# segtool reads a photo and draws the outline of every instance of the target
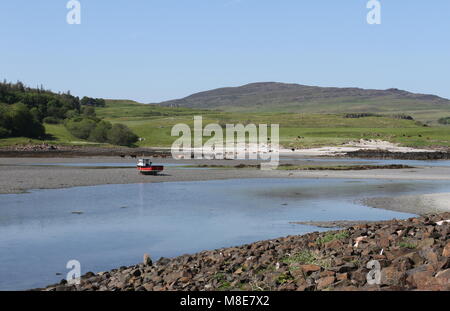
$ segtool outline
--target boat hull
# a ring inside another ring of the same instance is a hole
[[[137,168],[140,173],[144,175],[156,175],[164,170],[164,167],[162,166],[158,166],[140,167],[138,166]]]

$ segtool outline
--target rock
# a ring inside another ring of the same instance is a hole
[[[432,266],[428,264],[417,267],[417,268],[406,271],[408,276],[406,281],[409,285],[414,288],[422,289],[428,285],[434,284],[433,280],[434,270]]]
[[[197,253],[169,259],[164,257],[153,264],[149,255],[144,255],[143,263],[96,274],[88,273],[83,276],[80,285],[72,286],[64,282],[50,286],[41,290],[50,291],[76,290],[85,291],[170,291],[241,290],[335,290],[342,291],[365,290],[450,290],[450,227],[448,223],[436,225],[441,219],[450,219],[450,212],[441,215],[363,224],[348,228],[348,238],[337,239],[324,244],[319,242],[331,232],[316,232],[300,236],[292,236],[235,247]],[[377,259],[381,270],[381,284],[371,285],[367,284],[367,277],[369,270],[366,263]]]
[[[141,271],[138,269],[136,269],[132,271],[131,274],[132,275],[136,277],[139,277],[141,275]]]
[[[329,249],[337,249],[341,248],[344,244],[339,240],[334,240],[324,244],[324,248]]]
[[[400,270],[393,266],[391,266],[381,270],[381,284],[388,285],[395,285],[400,284],[404,285],[404,284],[406,280],[406,274],[404,271]]]
[[[340,273],[350,272],[357,269],[357,267],[354,262],[349,262],[344,265],[339,267],[337,271]]]
[[[155,263],[159,266],[162,266],[167,265],[170,261],[170,259],[162,257]]]
[[[442,254],[442,256],[446,257],[450,257],[450,242],[448,242],[444,248]]]
[[[144,266],[152,266],[153,263],[152,262],[151,258],[149,254],[144,254],[143,258],[143,262]]]
[[[446,269],[446,270],[439,271],[435,276],[437,278],[444,278],[448,280],[450,283],[450,269]]]
[[[154,286],[152,285],[154,284],[151,284],[147,283],[143,285],[144,289],[147,291],[153,291]]]
[[[300,269],[305,273],[307,274],[313,272],[322,270],[321,269],[321,267],[317,265],[311,264],[307,264],[305,265],[300,265]]]
[[[420,250],[419,255],[427,261],[427,263],[434,264],[434,265],[438,263],[439,257],[438,259],[438,254],[435,253],[433,249],[429,248],[425,248],[425,249]]]
[[[348,278],[348,273],[339,273],[336,275],[336,279],[339,281],[347,280]]]
[[[320,290],[324,289],[328,287],[334,283],[335,279],[335,277],[333,276],[327,276],[329,277],[324,277],[318,280],[317,283],[317,288]]]
[[[433,246],[435,241],[433,238],[427,238],[418,242],[417,248],[421,249],[422,248],[429,248]]]

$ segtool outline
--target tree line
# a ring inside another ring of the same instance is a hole
[[[85,97],[81,99],[70,94],[70,92],[59,94],[46,90],[42,86],[34,88],[27,87],[22,82],[10,83],[5,81],[0,84],[0,138],[15,137],[24,137],[42,139],[46,138],[44,123],[53,124],[62,124],[76,137],[96,142],[131,146],[139,139],[128,127],[122,124],[112,124],[97,117],[95,113],[95,107],[105,107],[105,99]]]

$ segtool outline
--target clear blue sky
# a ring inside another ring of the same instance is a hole
[[[20,80],[32,86],[40,84],[55,91],[71,90],[72,94],[109,98],[127,98],[145,102],[155,102],[182,97],[195,92],[226,86],[236,86],[250,82],[273,81],[325,86],[350,86],[385,89],[393,87],[417,92],[430,93],[450,98],[450,0],[382,0],[382,25],[370,25],[366,23],[366,0],[86,0],[82,0],[82,25],[70,25],[66,24],[66,0],[1,0],[0,7],[0,79]]]

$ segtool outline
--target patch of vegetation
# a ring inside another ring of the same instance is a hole
[[[401,248],[415,249],[417,247],[417,243],[411,242],[404,238],[403,237],[403,241],[400,242],[399,245]]]
[[[308,86],[295,84],[273,83],[253,83],[241,86],[217,89],[194,94],[184,98],[160,103],[166,106],[215,109],[231,112],[245,112],[256,113],[267,112],[308,113],[370,113],[387,115],[402,114],[406,111],[413,116],[427,114],[433,112],[441,114],[450,111],[450,100],[431,95],[416,94],[395,89],[383,90],[372,90],[348,88],[336,88]]]
[[[110,122],[98,119],[94,117],[78,117],[72,119],[66,120],[65,125],[69,132],[76,137],[82,139],[86,139],[93,142],[108,143],[115,145],[127,146],[131,146],[139,139],[126,125],[120,124],[116,124],[112,125]]]
[[[277,283],[281,285],[282,285],[292,280],[294,280],[294,277],[293,279],[292,275],[285,273],[281,273],[283,274],[280,274],[277,280]]]
[[[14,83],[0,82],[0,138],[20,138],[3,141],[0,145],[6,145],[10,142],[20,142],[22,137],[43,140],[47,139],[51,140],[57,133],[50,132],[46,133],[47,129],[57,129],[57,127],[43,126],[63,124],[73,137],[98,143],[132,146],[139,138],[125,125],[119,124],[112,124],[97,117],[94,107],[103,107],[107,104],[104,99],[84,97],[80,102],[79,97],[74,97],[69,92],[62,94],[56,94],[43,88],[30,88],[25,86],[20,82]],[[67,144],[72,143],[69,141],[61,141]],[[27,139],[28,143],[33,142]],[[64,137],[59,136],[60,140]]]
[[[450,125],[450,117],[442,117],[444,118],[440,118],[438,121],[439,124],[446,125]]]
[[[223,125],[230,124],[280,124],[280,143],[283,147],[297,149],[341,145],[350,141],[357,141],[361,139],[372,140],[383,140],[399,144],[403,146],[422,148],[440,146],[450,146],[450,133],[447,127],[441,126],[433,126],[425,127],[421,124],[405,118],[396,119],[392,116],[403,112],[394,109],[399,103],[392,104],[392,108],[382,112],[353,109],[333,114],[328,109],[326,113],[319,113],[311,111],[297,112],[278,112],[262,110],[255,112],[220,111],[174,107],[166,107],[148,104],[142,104],[127,100],[105,100],[105,107],[84,106],[80,104],[79,109],[73,109],[66,112],[63,117],[53,116],[62,120],[67,118],[71,119],[84,115],[87,108],[95,108],[96,118],[109,122],[113,125],[118,123],[126,125],[132,132],[142,139],[136,145],[142,147],[169,147],[178,137],[171,136],[171,129],[175,124],[184,123],[193,128],[193,116],[198,115],[203,116],[203,125],[214,123]],[[86,139],[69,140],[59,134],[65,127],[61,124],[50,124],[46,123],[45,128],[49,136],[59,137],[52,143],[67,144],[88,144],[97,143]],[[432,110],[407,110],[416,120],[418,111],[422,114],[420,120],[429,120],[436,123],[438,118],[442,117],[442,111]],[[345,114],[350,112],[357,114],[362,113],[380,114],[380,116],[369,116],[362,118],[345,118]],[[9,138],[0,140],[0,145],[6,145],[26,141],[28,139],[13,139]],[[7,129],[0,129],[0,136],[10,135]],[[206,137],[204,141],[210,139]]]
[[[0,84],[0,138],[9,137],[17,137],[42,138],[45,136],[45,129],[43,125],[43,120],[49,117],[53,118],[48,120],[55,120],[64,119],[69,111],[77,111],[80,107],[79,99],[73,96],[68,92],[64,94],[56,94],[44,89],[42,86],[39,88],[30,88],[25,86],[22,82],[12,83],[8,83],[5,81]]]
[[[295,264],[312,264],[320,266],[325,268],[330,266],[331,264],[330,260],[320,258],[310,250],[302,250],[301,252],[294,254],[283,259],[282,262],[292,265]],[[295,269],[295,267],[291,267],[291,269]]]
[[[343,231],[335,233],[329,232],[328,232],[322,237],[317,238],[316,242],[320,245],[323,245],[332,241],[337,240],[341,240],[345,239],[349,237],[349,232],[347,231]]]
[[[20,137],[20,136],[32,138],[43,138],[45,135],[45,129],[41,121],[33,115],[31,111],[25,104],[21,103],[17,103],[10,105],[0,104],[0,138],[15,137]]]
[[[104,99],[100,98],[92,98],[84,96],[80,101],[81,105],[87,106],[100,107],[104,107],[106,106],[106,102]]]
[[[346,118],[357,118],[374,117],[380,117],[382,116],[377,114],[371,113],[348,113],[343,116]]]
[[[231,283],[227,281],[222,282],[219,286],[219,290],[223,290],[225,291],[231,289]]]

